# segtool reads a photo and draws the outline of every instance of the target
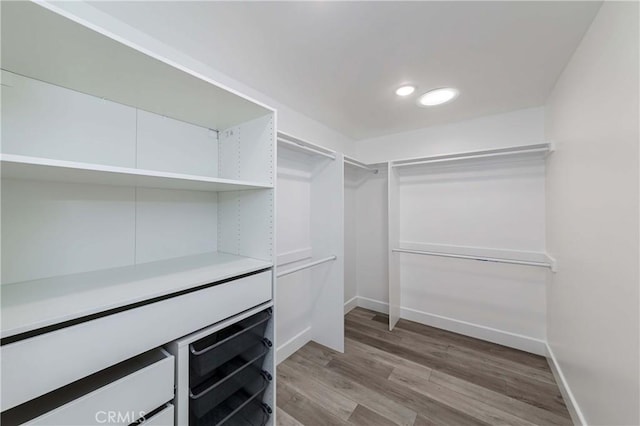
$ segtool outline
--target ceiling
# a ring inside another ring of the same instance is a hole
[[[153,1],[149,2],[95,2],[96,7],[298,111],[358,140],[523,108],[543,105],[553,86],[598,10],[602,2],[563,1],[547,2],[482,2],[218,2]],[[461,91],[455,102],[436,107],[420,108],[415,105],[416,97],[428,89],[452,85]],[[405,82],[415,83],[419,90],[410,98],[397,98],[394,88]]]

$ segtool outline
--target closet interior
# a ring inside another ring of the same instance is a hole
[[[545,175],[545,161],[552,149],[549,142],[479,151],[474,151],[392,161],[388,163],[389,297],[389,327],[391,331],[402,315],[401,306],[405,309],[405,317],[419,319],[411,310],[427,312],[435,315],[429,319],[435,326],[454,327],[451,331],[463,331],[439,319],[437,315],[465,318],[475,323],[490,324],[497,328],[519,334],[544,336],[544,301],[541,297],[544,292],[546,272],[555,269],[554,262],[545,252],[544,207]],[[499,340],[495,343],[514,345],[544,356],[545,348],[531,342]],[[516,305],[520,311],[517,317],[511,312]],[[499,300],[510,292],[508,303]],[[451,280],[457,284],[453,287],[445,283]],[[492,341],[497,337],[482,336]]]
[[[535,424],[639,424],[638,412],[638,195],[638,2],[284,2],[76,1],[0,1],[1,36],[0,259],[0,420],[3,425],[243,426]]]

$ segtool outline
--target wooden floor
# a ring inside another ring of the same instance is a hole
[[[277,367],[277,424],[282,425],[300,425],[315,426],[353,424],[370,426],[381,425],[450,425],[454,426],[477,425],[571,425],[569,414],[545,358],[404,320],[400,321],[392,333],[388,331],[388,317],[358,307],[345,316],[345,353],[341,354],[312,342],[308,344]]]

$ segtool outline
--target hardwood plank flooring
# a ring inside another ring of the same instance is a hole
[[[345,316],[345,353],[341,354],[311,341],[277,367],[277,424],[314,426],[335,425],[364,425],[368,426],[403,425],[415,426],[516,425],[572,425],[569,414],[545,358],[524,352],[401,319],[392,333],[388,331],[388,316],[361,308],[356,308]]]

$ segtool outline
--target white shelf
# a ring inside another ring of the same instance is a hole
[[[3,2],[2,14],[3,18],[2,37],[7,41],[2,48],[2,68],[11,72],[150,112],[207,128],[222,130],[271,113],[272,109],[220,84],[201,74],[122,38],[115,40],[109,32],[98,25],[90,28],[78,23],[72,13],[67,17],[46,9],[59,9],[53,2],[36,3],[32,2]]]
[[[270,262],[218,252],[209,253],[131,266],[2,285],[1,316],[2,321],[0,337],[4,338],[71,320],[159,297],[218,281],[249,273],[273,266]]]
[[[228,179],[130,168],[59,160],[8,154],[0,155],[2,170],[2,177],[7,178],[75,183],[172,189],[187,190],[210,191],[214,192],[272,188],[272,185]]]
[[[351,166],[377,174],[378,173],[378,169],[367,164],[359,161],[351,157],[344,155],[343,158],[345,165]]]
[[[306,155],[306,156],[315,157],[327,158],[334,161],[336,157],[336,152],[332,150],[311,143],[282,132],[278,132],[277,138],[278,146],[281,148],[285,149]]]
[[[396,168],[410,166],[417,166],[440,163],[446,162],[495,158],[507,156],[528,155],[538,156],[544,159],[553,149],[552,143],[544,143],[514,146],[502,148],[446,154],[409,159],[397,160],[391,162],[391,167]]]

